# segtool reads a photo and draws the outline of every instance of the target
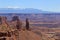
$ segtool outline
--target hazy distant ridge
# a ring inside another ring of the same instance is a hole
[[[53,13],[51,12],[45,11],[37,9],[29,8],[23,9],[15,8],[17,9],[11,8],[0,8],[0,13]]]

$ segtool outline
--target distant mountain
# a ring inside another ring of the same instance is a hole
[[[53,12],[44,11],[37,9],[29,8],[23,9],[15,8],[17,9],[13,8],[0,8],[0,13],[51,13]]]

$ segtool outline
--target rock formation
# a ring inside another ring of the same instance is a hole
[[[27,17],[26,20],[26,29],[29,30],[29,22]]]
[[[18,16],[14,16],[12,17],[12,21],[13,25],[17,28],[16,29],[20,30],[22,26],[22,22],[20,21]]]
[[[29,22],[27,17],[26,22],[26,30],[24,32],[21,28],[22,26],[22,22],[20,21],[18,16],[13,16],[11,23],[10,21],[11,25],[14,25],[12,26],[11,26],[8,24],[7,17],[2,17],[4,16],[0,17],[0,25],[1,23],[0,28],[0,40],[42,40],[40,36],[31,31],[27,31],[29,30]],[[12,28],[13,26],[15,29],[15,30]],[[16,31],[16,29],[17,29],[17,30]]]

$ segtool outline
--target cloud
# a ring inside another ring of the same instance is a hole
[[[21,8],[18,6],[9,6],[6,8],[12,8],[16,9],[17,8]]]

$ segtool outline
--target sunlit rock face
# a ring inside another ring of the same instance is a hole
[[[11,29],[8,23],[7,19],[8,18],[4,16],[0,16],[0,40],[12,40],[12,38],[10,38],[14,35],[10,36],[12,35],[10,34],[12,30]],[[15,39],[14,37],[13,39]]]
[[[3,15],[2,19],[2,23],[7,23],[7,17],[4,17]]]
[[[7,18],[3,16],[1,16],[0,19],[0,32],[5,32],[9,30],[9,27],[7,26],[9,26],[7,22]]]
[[[8,27],[7,17],[3,16],[2,19],[2,24]]]

